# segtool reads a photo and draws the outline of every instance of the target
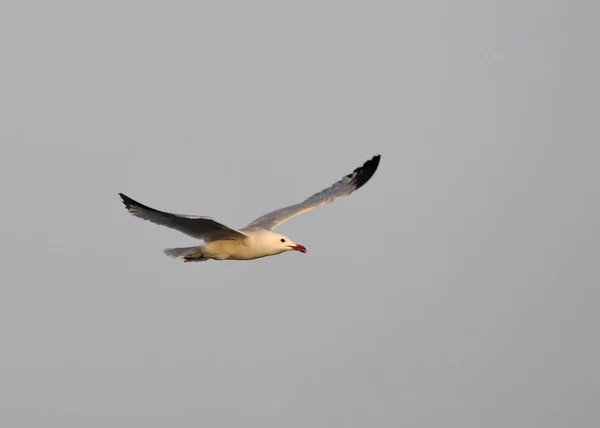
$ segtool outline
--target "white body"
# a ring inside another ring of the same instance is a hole
[[[290,250],[297,245],[287,238],[285,245],[281,245],[280,241],[282,235],[263,229],[241,229],[248,237],[243,240],[220,240],[209,242],[199,248],[205,257],[218,260],[250,260],[279,254]]]

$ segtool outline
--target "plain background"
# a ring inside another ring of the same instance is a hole
[[[2,194],[0,317],[0,425],[4,427],[595,427],[600,426],[600,291],[599,119],[600,115],[599,7],[596,1],[242,1],[56,1],[3,1],[0,16],[0,187]],[[291,253],[255,261],[184,264],[161,255],[161,248],[194,244],[186,235],[133,218],[124,209],[116,193],[123,192],[151,206],[173,212],[208,215],[236,228],[269,210],[297,202],[332,183],[378,152],[382,154],[380,170],[366,186],[349,197],[288,222],[278,230],[307,247],[308,254]]]

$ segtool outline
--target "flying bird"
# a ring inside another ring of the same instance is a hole
[[[122,193],[119,194],[127,210],[136,217],[177,230],[194,238],[202,240],[205,244],[199,246],[164,249],[165,254],[174,258],[182,257],[185,262],[199,262],[209,260],[250,260],[275,255],[289,251],[307,252],[305,247],[296,243],[286,236],[277,233],[273,230],[284,222],[296,216],[332,202],[350,194],[368,182],[377,170],[381,155],[377,155],[334,184],[299,203],[270,212],[254,220],[242,229],[233,229],[208,217],[174,214],[153,209],[136,201]]]

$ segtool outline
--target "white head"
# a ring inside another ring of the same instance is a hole
[[[305,247],[296,243],[286,236],[269,231],[267,233],[265,230],[265,233],[261,233],[260,238],[261,244],[265,249],[273,254],[277,254],[292,250],[301,252],[302,253],[306,253],[307,251]]]

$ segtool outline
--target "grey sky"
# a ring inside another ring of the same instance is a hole
[[[593,1],[265,2],[56,1],[4,2],[0,16],[0,185],[4,210],[0,236],[3,265],[0,275],[0,425],[4,427],[366,427],[596,427],[600,425],[599,243],[600,234],[599,169],[600,108],[598,3]],[[183,234],[134,219],[123,209],[117,191],[160,209],[211,216],[237,228],[263,213],[300,200],[330,184],[378,152],[382,154],[380,170],[366,186],[349,197],[289,221],[278,230],[307,247],[308,255],[288,254],[250,262],[212,262],[188,265],[162,256],[162,248],[195,243]]]

